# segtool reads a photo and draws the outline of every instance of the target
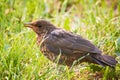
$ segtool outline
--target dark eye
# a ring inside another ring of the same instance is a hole
[[[38,27],[42,27],[40,23],[37,23],[36,26]]]
[[[43,27],[40,25],[38,25],[38,27]]]

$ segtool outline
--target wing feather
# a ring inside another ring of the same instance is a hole
[[[93,45],[90,41],[86,40],[79,36],[63,30],[62,29],[58,29],[53,31],[52,30],[51,34],[48,35],[46,40],[45,41],[47,45],[49,50],[55,53],[59,53],[59,51],[60,49],[62,53],[67,54],[74,54],[75,52],[78,53],[96,53],[100,54],[101,52],[98,48]]]

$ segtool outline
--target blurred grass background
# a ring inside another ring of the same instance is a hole
[[[38,19],[46,19],[50,21],[54,24],[69,31],[71,31],[84,37],[90,40],[103,51],[103,54],[107,54],[112,56],[116,58],[120,64],[120,0],[67,0],[0,0],[0,80],[120,80],[120,66],[118,63],[115,70],[108,68],[110,67],[103,68],[100,66],[96,66],[98,65],[84,63],[74,67],[74,68],[69,70],[67,66],[59,66],[51,62],[47,59],[40,53],[39,49],[36,44],[36,38],[35,33],[31,30],[24,27],[23,23],[28,21],[32,21]]]

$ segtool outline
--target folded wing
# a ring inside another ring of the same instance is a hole
[[[65,31],[61,29],[57,29],[53,31],[52,30],[51,34],[49,34],[45,40],[47,47],[49,50],[57,54],[61,53],[59,52],[66,54],[66,55],[69,54],[69,55],[71,54],[80,53],[78,54],[83,53],[96,53],[101,54],[101,51],[96,47],[89,41],[85,39],[84,39],[78,35],[73,34],[69,32]]]

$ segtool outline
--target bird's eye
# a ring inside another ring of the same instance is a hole
[[[37,23],[36,26],[38,27],[42,27],[40,23]]]
[[[43,27],[40,25],[38,25],[38,27]]]

